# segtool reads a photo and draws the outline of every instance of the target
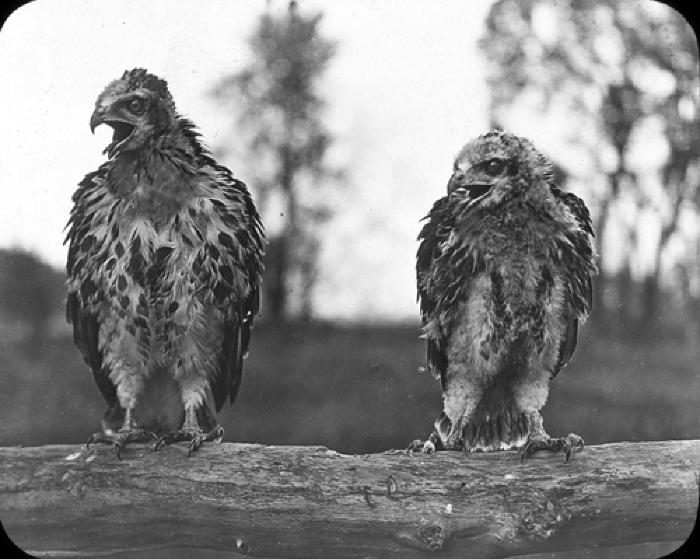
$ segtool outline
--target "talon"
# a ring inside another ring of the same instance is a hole
[[[554,452],[563,451],[565,456],[565,464],[569,463],[572,452],[575,448],[580,451],[584,446],[583,438],[573,433],[569,433],[566,437],[552,438],[545,434],[540,433],[534,434],[531,433],[520,451],[521,464],[536,452],[543,450]]]
[[[420,439],[416,439],[409,444],[405,452],[410,455],[414,453],[431,454],[436,451],[436,446],[430,439],[425,441]]]
[[[569,433],[566,438],[571,442],[573,448],[574,447],[578,447],[581,449],[585,448],[584,447],[584,439],[578,435],[574,433]]]
[[[91,444],[102,443],[113,445],[116,457],[120,462],[122,459],[121,452],[126,445],[132,442],[145,442],[149,439],[156,439],[157,437],[153,432],[141,429],[122,429],[117,432],[101,432],[93,433],[88,439],[86,443],[86,448],[89,452]]]
[[[574,433],[570,433],[564,438],[565,458],[565,463],[569,462],[571,454],[574,448],[577,448],[580,452],[584,447],[584,442],[583,438],[579,436]]]
[[[419,439],[415,439],[410,443],[406,449],[406,453],[410,455],[411,454],[419,451],[422,450],[423,445],[423,441]]]
[[[218,426],[210,433],[213,438],[210,440],[215,443],[220,445],[223,440],[224,434],[224,429],[220,425],[216,425]]]
[[[406,453],[410,455],[416,453],[424,453],[425,447],[429,441],[424,441],[420,439],[415,439],[410,443],[406,449]]]
[[[198,450],[201,445],[202,440],[201,436],[195,435],[195,436],[192,440],[189,445],[188,453],[188,457],[192,455],[196,450]]]
[[[93,433],[88,439],[86,442],[86,450],[89,451],[90,449],[90,445],[95,443],[99,440],[97,439],[103,434],[101,433]]]
[[[188,456],[190,456],[200,448],[204,442],[210,442],[212,441],[219,442],[223,439],[224,431],[223,427],[218,425],[208,433],[203,433],[201,429],[185,428],[168,432],[158,438],[152,449],[154,451],[158,451],[167,445],[173,444],[177,442],[189,441],[188,450]]]
[[[416,439],[409,444],[406,450],[407,454],[417,453],[430,454],[440,450],[446,450],[440,438],[439,434],[435,431],[433,431],[427,440]]]
[[[526,458],[530,457],[538,450],[544,448],[544,446],[537,448],[535,443],[535,439],[528,439],[528,440],[523,446],[520,452],[520,463],[522,464]],[[546,444],[541,441],[537,441],[541,444]]]

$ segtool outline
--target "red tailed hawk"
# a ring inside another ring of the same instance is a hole
[[[93,129],[104,122],[114,129],[112,141],[105,150],[109,160],[84,178],[74,195],[66,240],[69,244],[67,318],[72,325],[75,343],[82,353],[109,408],[102,422],[102,431],[91,436],[88,442],[113,443],[118,457],[122,448],[131,441],[156,440],[155,448],[178,441],[188,440],[191,453],[205,441],[220,440],[224,434],[212,410],[219,411],[226,401],[233,402],[239,389],[254,316],[258,310],[264,236],[260,219],[247,188],[228,169],[218,164],[202,145],[192,123],[178,114],[166,82],[142,69],[133,69],[109,84],[99,96],[89,124]]]
[[[408,449],[428,452],[445,449],[490,450],[521,448],[522,459],[539,450],[564,450],[567,462],[573,447],[583,447],[583,438],[572,433],[563,438],[551,438],[544,430],[540,411],[547,399],[550,381],[569,362],[575,349],[579,325],[591,310],[592,282],[595,272],[592,223],[583,200],[555,186],[551,163],[527,139],[495,130],[475,139],[463,148],[455,160],[446,195],[435,203],[420,234],[417,261],[417,281],[428,366],[441,379],[443,412],[435,421],[435,430],[426,442],[414,441]]]

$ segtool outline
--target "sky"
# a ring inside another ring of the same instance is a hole
[[[335,139],[329,154],[333,164],[344,169],[347,178],[342,188],[329,193],[334,218],[318,231],[322,241],[319,278],[314,301],[318,317],[359,321],[418,320],[415,296],[415,253],[420,222],[436,199],[444,194],[454,156],[466,141],[488,130],[487,64],[477,48],[491,0],[442,0],[438,3],[421,0],[299,0],[301,12],[324,11],[320,29],[324,36],[338,43],[337,53],[318,87],[328,103],[324,118]],[[196,122],[206,143],[244,182],[254,183],[243,149],[236,149],[231,110],[215,101],[210,91],[222,78],[242,68],[250,58],[247,41],[264,10],[286,12],[288,0],[149,0],[36,0],[13,13],[0,31],[0,120],[3,132],[0,136],[0,247],[20,247],[31,250],[56,267],[65,266],[64,228],[71,206],[71,196],[81,178],[105,160],[102,151],[111,140],[111,129],[100,126],[92,136],[88,124],[97,96],[107,84],[128,69],[142,67],[167,80],[179,112]],[[586,122],[572,122],[571,115],[520,107],[502,119],[510,131],[527,137],[571,174],[567,187],[583,197],[595,213],[599,193],[606,188],[603,177],[591,175],[591,154],[573,151],[565,136],[593,130]],[[666,155],[659,130],[639,135],[636,168],[659,188],[658,166]],[[606,232],[606,263],[613,267],[624,258],[625,228],[616,224],[641,217],[623,204]],[[633,272],[641,275],[653,260],[653,250],[635,257]],[[658,224],[643,228],[645,234],[658,235]],[[275,229],[274,219],[268,214],[268,229]],[[695,225],[685,228],[697,237]]]
[[[360,320],[388,320],[416,318],[414,262],[419,222],[436,198],[443,194],[454,156],[467,140],[485,131],[487,123],[487,98],[483,65],[476,46],[490,2],[441,1],[438,8],[421,1],[360,0],[351,2],[300,0],[301,12],[323,9],[322,33],[339,44],[337,55],[319,86],[329,102],[325,121],[336,137],[331,155],[348,173],[347,187],[334,195],[334,219],[324,228],[320,278],[315,303],[320,317]],[[249,56],[246,41],[267,4],[271,10],[286,10],[287,1],[208,0],[196,3],[182,0],[133,1],[36,0],[13,13],[0,31],[0,81],[3,85],[0,106],[0,184],[5,202],[0,208],[0,247],[22,247],[33,251],[55,266],[64,266],[66,251],[62,243],[72,195],[80,179],[103,161],[102,149],[110,142],[111,130],[100,126],[92,136],[88,124],[96,97],[107,83],[131,67],[143,67],[168,81],[179,112],[191,118],[199,127],[208,146],[219,151],[230,138],[231,118],[208,93],[218,80],[242,67]],[[234,171],[242,165],[231,154],[222,161]]]

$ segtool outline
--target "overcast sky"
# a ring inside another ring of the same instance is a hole
[[[438,4],[419,1],[300,1],[301,11],[323,8],[322,33],[339,43],[338,53],[321,86],[328,99],[327,123],[336,136],[333,160],[348,165],[349,189],[334,197],[336,216],[324,232],[321,278],[318,288],[317,309],[322,316],[358,319],[416,318],[414,261],[419,220],[445,188],[453,156],[467,139],[485,131],[487,102],[483,68],[476,46],[490,2],[443,1]],[[64,266],[63,228],[71,205],[70,197],[80,179],[104,160],[101,151],[109,141],[111,130],[100,126],[93,137],[87,124],[97,96],[104,86],[126,69],[139,66],[168,80],[179,111],[197,122],[209,147],[218,149],[230,126],[230,119],[207,93],[215,82],[243,65],[248,57],[246,41],[266,3],[262,1],[133,1],[37,0],[15,11],[0,32],[0,80],[3,85],[0,107],[0,184],[5,198],[0,210],[0,247],[18,246],[31,249],[56,266]],[[271,10],[285,10],[287,2],[272,2]],[[223,162],[236,171],[236,160],[231,156]]]

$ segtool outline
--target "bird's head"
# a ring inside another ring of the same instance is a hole
[[[174,124],[176,117],[174,102],[167,86],[167,82],[149,73],[144,69],[136,68],[125,72],[120,78],[111,82],[97,98],[95,109],[90,120],[91,131],[101,124],[107,124],[114,129],[112,141],[104,150],[110,158],[119,153],[140,149],[147,143],[170,129]]]
[[[495,204],[510,196],[525,195],[531,189],[546,185],[552,178],[552,164],[546,157],[537,151],[529,140],[501,131],[491,131],[469,142],[461,149],[454,162],[453,173],[449,180],[447,188],[449,196],[456,195],[467,196],[471,200],[478,200],[487,204]]]

